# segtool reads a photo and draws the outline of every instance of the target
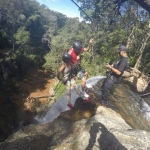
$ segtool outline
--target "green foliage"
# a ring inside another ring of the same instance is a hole
[[[0,49],[4,49],[2,52],[1,58],[4,62],[5,61],[4,57],[10,57],[17,64],[16,68],[18,68],[20,72],[24,72],[23,75],[29,69],[33,67],[39,67],[43,65],[44,61],[44,55],[50,50],[49,47],[50,43],[43,42],[42,39],[44,35],[52,26],[50,26],[50,22],[52,21],[54,22],[53,27],[56,25],[56,21],[59,16],[59,25],[63,26],[65,22],[66,18],[65,16],[50,10],[45,7],[40,6],[36,1],[28,0],[25,1],[13,0],[11,2],[8,0],[4,1],[0,0],[0,41],[1,39]],[[18,73],[16,71],[16,77]]]
[[[56,88],[56,95],[55,94],[56,99],[60,98],[66,91],[66,87],[60,82],[62,81],[59,81],[58,86],[57,84],[55,88],[54,86],[54,90]]]
[[[62,57],[63,54],[60,54],[60,53],[55,50],[57,49],[52,49],[49,53],[44,56],[46,63],[42,66],[46,69],[50,69],[54,71],[55,72],[56,72],[60,64]]]
[[[83,58],[81,62],[82,62],[81,64],[85,69],[88,73],[89,78],[90,77],[100,75],[104,75],[105,73],[105,69],[103,59],[104,58],[92,56],[89,52],[85,52]]]
[[[142,42],[147,31],[148,25],[147,21],[149,21],[147,13],[138,6],[138,13],[136,13],[137,5],[131,1],[123,3],[118,11],[113,1],[105,1],[103,0],[99,1],[79,0],[81,7],[89,16],[94,21],[92,22],[82,11],[81,14],[84,20],[80,23],[78,18],[68,18],[64,15],[58,12],[53,11],[35,1],[29,0],[24,1],[16,0],[8,1],[10,0],[0,0],[0,41],[1,39],[0,48],[4,50],[0,56],[3,61],[6,61],[6,57],[13,60],[16,64],[16,67],[22,72],[26,72],[31,67],[38,67],[42,66],[47,69],[51,69],[56,72],[61,63],[62,55],[70,49],[75,41],[80,40],[85,48],[86,47],[92,35],[94,38],[93,48],[90,53],[85,53],[82,62],[85,69],[89,72],[89,76],[101,75],[105,75],[105,63],[110,61],[114,62],[119,59],[117,54],[115,52],[120,45],[126,45],[132,31],[133,27],[135,27],[134,34],[134,38],[132,42],[129,46],[129,50],[128,52],[130,60],[130,64],[133,68],[140,54],[139,50]],[[142,57],[140,70],[148,74],[149,66],[149,51],[148,51],[150,43],[148,41]]]
[[[19,45],[23,45],[28,43],[30,39],[30,32],[25,30],[25,28],[24,27],[20,27],[17,31],[16,35],[15,33],[16,44]]]

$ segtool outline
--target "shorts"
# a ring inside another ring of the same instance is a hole
[[[66,90],[72,89],[76,87],[77,86],[74,78],[70,79],[72,80],[67,80],[65,86],[66,86]]]

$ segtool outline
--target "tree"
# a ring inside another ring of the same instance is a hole
[[[24,54],[24,46],[28,44],[30,40],[30,33],[27,31],[26,31],[24,27],[20,27],[17,31],[17,33],[15,35],[16,44],[19,45],[19,49],[22,49],[22,54]]]
[[[141,44],[141,46],[139,50],[140,54],[135,64],[134,69],[139,69],[141,62],[142,57],[145,47],[150,36],[150,28],[149,30],[148,28],[147,33],[143,38]]]
[[[146,10],[150,13],[150,0],[133,0]],[[129,0],[113,0],[115,4],[119,5],[119,6],[123,4],[125,2]]]

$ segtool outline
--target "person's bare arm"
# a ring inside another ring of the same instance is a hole
[[[65,64],[62,64],[58,70],[57,73],[57,77],[60,81],[61,80],[60,75],[62,73],[65,68]]]
[[[86,82],[88,74],[86,71],[82,79],[81,86],[83,92],[85,90]]]
[[[84,51],[89,51],[90,47],[93,42],[93,38],[91,39],[90,40],[87,48],[84,48]]]
[[[106,68],[112,69],[111,70],[118,75],[122,74],[121,73],[119,70],[108,64],[107,63]]]

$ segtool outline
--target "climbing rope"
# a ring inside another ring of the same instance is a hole
[[[54,89],[55,95],[57,93],[61,85],[60,79]]]
[[[71,0],[80,10],[84,13],[91,22],[91,23],[95,21],[93,20],[88,16],[90,15],[87,15],[83,9],[75,2],[73,1],[75,0]]]

